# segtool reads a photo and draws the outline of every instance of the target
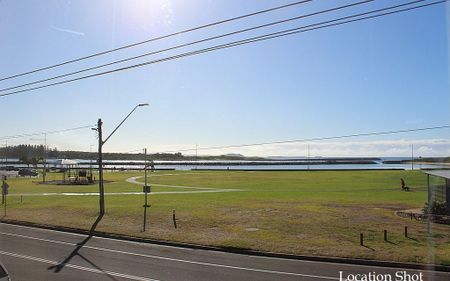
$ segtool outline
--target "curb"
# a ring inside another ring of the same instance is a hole
[[[442,265],[430,264],[408,263],[388,261],[384,261],[365,259],[349,258],[299,255],[259,251],[244,248],[224,247],[219,247],[162,240],[158,240],[126,235],[96,231],[90,234],[90,231],[82,229],[34,223],[30,222],[12,220],[4,219],[0,219],[0,223],[13,225],[17,225],[45,229],[54,230],[64,232],[88,235],[96,237],[108,238],[113,239],[153,244],[167,246],[193,249],[214,251],[237,254],[254,256],[280,258],[294,260],[316,261],[319,262],[338,263],[358,265],[373,266],[398,268],[424,270],[433,271],[450,272],[450,266]]]

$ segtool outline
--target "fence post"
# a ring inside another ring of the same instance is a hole
[[[173,210],[173,223],[175,228],[177,228],[176,215],[175,210]]]

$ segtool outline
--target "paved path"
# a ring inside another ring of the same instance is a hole
[[[408,274],[423,274],[423,281],[450,281],[450,273],[352,265],[320,262],[303,261],[242,255],[203,250],[196,250],[174,247],[109,239],[28,227],[10,225],[0,223],[0,260],[10,273],[13,281],[34,280],[63,280],[67,281],[94,280],[142,280],[165,281],[213,281],[217,280],[230,281],[247,281],[256,280],[260,281],[327,280],[339,280],[339,272],[343,271],[343,275],[374,272],[378,274],[391,274],[395,277],[395,273],[404,271]]]
[[[56,192],[54,193],[24,193],[10,194],[7,196],[65,196],[99,196],[99,192]],[[213,189],[209,190],[204,190],[182,191],[168,191],[152,192],[148,195],[169,194],[181,194],[204,193],[211,193],[226,192],[230,192],[241,191],[236,189]],[[142,195],[144,192],[105,192],[105,195],[109,196],[110,195]]]
[[[186,189],[194,189],[212,192],[225,192],[242,191],[242,189],[223,189],[207,187],[186,186],[175,185],[171,185],[152,183],[148,183],[148,185],[155,186],[168,187]],[[143,185],[143,183],[142,182],[138,182],[137,179],[142,178],[144,177],[142,176],[137,176],[135,177],[131,177],[126,180],[128,182],[134,184]]]
[[[241,189],[224,189],[204,187],[183,186],[177,185],[171,185],[152,183],[148,183],[149,185],[154,186],[167,187],[183,189],[192,189],[188,191],[165,191],[151,192],[150,195],[167,194],[182,194],[205,193],[216,193],[231,192],[244,191]],[[10,196],[97,196],[100,194],[97,192],[47,192],[45,193],[14,193],[8,195]],[[142,192],[106,192],[105,195],[142,195]],[[126,181],[130,183],[139,185],[143,186],[143,183],[137,181],[138,178],[142,178],[144,176],[137,176],[135,177],[129,177]],[[179,175],[177,174],[164,174],[167,175]],[[161,174],[157,176],[162,176]]]

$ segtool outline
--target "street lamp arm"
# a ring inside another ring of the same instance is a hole
[[[136,105],[133,109],[119,124],[110,134],[103,142],[104,145],[109,139],[119,128],[129,117],[137,108],[138,107],[140,106],[138,105]]]
[[[120,123],[110,134],[102,143],[103,144],[105,144],[109,139],[119,128],[129,117],[138,107],[144,106],[148,106],[150,104],[146,103],[143,103],[136,105],[133,109]]]

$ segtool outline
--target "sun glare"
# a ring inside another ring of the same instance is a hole
[[[127,1],[121,2],[120,9],[118,12],[123,13],[129,23],[144,26],[152,25],[156,24],[161,25],[170,25],[173,20],[172,0],[134,0],[132,1]]]

